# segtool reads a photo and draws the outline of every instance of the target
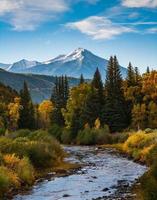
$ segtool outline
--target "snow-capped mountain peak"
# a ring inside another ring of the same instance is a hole
[[[105,59],[95,55],[91,52],[83,48],[78,48],[66,55],[60,55],[52,59],[45,62],[29,61],[24,59],[20,61],[15,63],[8,68],[8,71],[20,73],[30,73],[34,74],[51,75],[58,76],[65,75],[78,78],[82,74],[83,74],[85,78],[92,78],[95,71],[98,66],[100,72],[102,76],[102,79],[105,80],[106,75],[106,71],[108,63],[108,60]],[[127,69],[122,67],[121,68],[121,72],[123,77],[126,77]]]
[[[16,72],[21,72],[23,70],[28,69],[37,65],[42,64],[40,62],[36,61],[29,61],[25,59],[23,59],[19,61],[14,63],[7,68],[7,71]]]

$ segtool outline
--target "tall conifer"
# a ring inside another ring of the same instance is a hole
[[[102,123],[102,113],[104,105],[104,98],[103,85],[100,73],[98,68],[97,68],[92,81],[91,84],[91,91],[88,95],[85,106],[83,110],[82,116],[83,118],[84,123],[88,123],[92,128],[94,125],[94,123],[97,118],[99,118]]]
[[[21,129],[34,129],[35,127],[35,119],[34,108],[30,95],[27,85],[27,84],[25,81],[24,84],[23,88],[20,92],[20,100],[21,108],[19,114],[18,127]]]
[[[51,101],[55,103],[55,107],[52,113],[51,118],[52,123],[58,124],[59,126],[63,126],[64,124],[64,119],[62,113],[62,108],[64,108],[66,107],[67,99],[68,101],[69,91],[68,80],[66,76],[62,76],[60,77],[56,77],[56,83],[52,93],[51,100]]]
[[[83,74],[81,74],[80,79],[80,83],[78,84],[83,84],[85,82],[84,79]]]
[[[127,85],[128,87],[133,86],[135,86],[135,73],[134,68],[133,68],[131,63],[129,63],[128,67],[127,76],[127,80],[126,78],[127,82]]]
[[[123,92],[122,87],[122,79],[120,69],[116,55],[113,59],[113,57],[110,58],[108,65],[107,72],[105,89],[106,95],[106,100],[104,114],[104,120],[110,127],[111,131],[119,131],[126,127],[127,125],[126,103],[125,101]]]

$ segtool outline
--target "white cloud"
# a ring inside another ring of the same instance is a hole
[[[115,36],[120,35],[124,33],[134,32],[135,30],[131,28],[121,25],[113,23],[113,22],[105,17],[93,16],[88,18],[87,18],[83,20],[76,22],[74,22],[66,24],[66,27],[71,28],[69,29],[79,30],[80,32],[89,36],[96,40],[103,39],[110,39],[114,37]]]
[[[136,8],[141,7],[156,8],[157,6],[157,0],[122,0],[122,5],[128,7],[138,7]]]
[[[147,28],[147,32],[151,34],[157,34],[157,27],[152,28],[148,29]]]
[[[49,19],[53,18],[57,13],[61,13],[67,11],[69,8],[67,2],[68,1],[62,0],[0,0],[0,17],[8,22],[13,26],[15,30],[20,30],[18,31],[25,30],[33,30],[42,22]]]

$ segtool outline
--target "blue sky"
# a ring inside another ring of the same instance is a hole
[[[134,66],[138,66],[142,72],[145,70],[147,66],[157,69],[157,0],[0,0],[0,62],[7,63],[11,63],[24,58],[26,59],[42,61],[51,59],[59,54],[63,54],[68,53],[79,47],[86,48],[94,53],[107,59],[112,55],[116,54],[121,65],[126,66],[130,60]]]

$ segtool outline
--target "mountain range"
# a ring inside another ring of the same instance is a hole
[[[55,85],[55,76],[67,75],[69,80],[69,85],[74,86],[78,84],[80,75],[83,74],[85,79],[88,80],[92,78],[97,66],[102,76],[103,82],[105,79],[108,62],[108,60],[102,58],[95,55],[91,52],[83,48],[79,48],[66,55],[60,55],[50,60],[44,62],[34,61],[30,61],[23,59],[19,61],[12,64],[6,64],[0,63],[0,82],[6,85],[11,87],[19,92],[23,86],[23,82],[26,81],[28,85],[32,98],[34,102],[38,103],[45,99],[49,99],[51,95],[53,86]],[[122,77],[126,77],[127,72],[126,68],[120,66]]]
[[[66,75],[70,77],[72,77],[79,78],[82,73],[86,79],[91,79],[97,67],[98,67],[103,79],[105,79],[107,66],[109,61],[105,59],[95,55],[91,52],[87,50],[82,48],[79,48],[66,55],[60,55],[46,62],[30,61],[24,59],[14,63],[8,66],[9,65],[4,64],[0,64],[0,67],[10,72],[21,73],[28,73],[35,74],[50,75],[57,76]],[[123,67],[120,67],[122,76],[125,77],[127,72],[127,69]]]

